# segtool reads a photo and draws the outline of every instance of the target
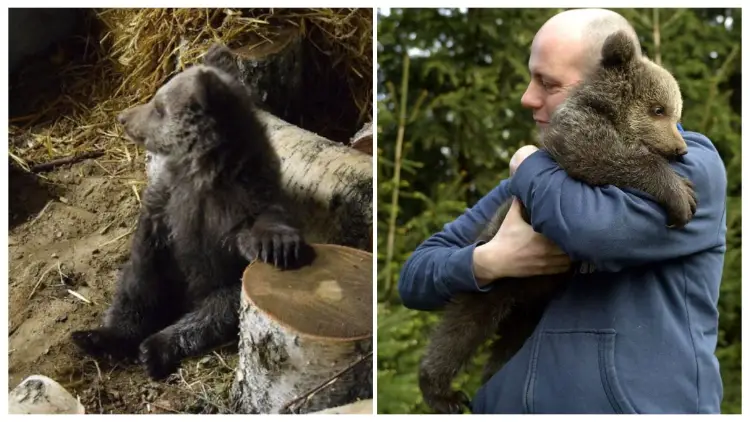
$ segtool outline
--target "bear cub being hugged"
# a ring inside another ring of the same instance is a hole
[[[551,155],[570,176],[593,186],[610,185],[637,189],[652,195],[665,210],[669,227],[682,227],[691,220],[697,205],[693,185],[674,171],[668,162],[687,153],[687,146],[676,127],[682,113],[682,100],[678,84],[669,72],[639,54],[634,43],[625,32],[616,32],[605,40],[599,65],[569,96],[553,115],[548,128],[540,135],[540,147]],[[451,390],[451,381],[481,345],[496,332],[503,336],[492,344],[490,358],[483,371],[482,382],[486,382],[520,349],[539,321],[547,303],[572,275],[572,271],[554,276],[535,276],[533,280],[509,278],[495,281],[492,290],[485,294],[460,294],[447,306],[443,318],[432,336],[420,365],[419,383],[425,402],[438,413],[458,413],[470,402],[463,392]],[[477,240],[485,242],[494,237],[511,205],[510,199],[501,206]]]
[[[127,136],[159,158],[159,171],[153,173],[142,196],[142,205],[129,260],[121,271],[112,305],[107,311],[101,328],[72,332],[72,341],[87,354],[127,360],[140,359],[153,379],[161,379],[175,372],[183,359],[201,354],[237,340],[239,331],[239,304],[242,272],[249,262],[258,259],[285,269],[307,265],[315,255],[285,208],[281,185],[279,160],[261,123],[257,118],[251,93],[241,82],[232,54],[226,47],[215,44],[206,53],[203,63],[184,70],[159,89],[151,101],[123,112],[118,118]]]

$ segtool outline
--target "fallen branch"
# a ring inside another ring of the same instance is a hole
[[[35,165],[30,167],[30,172],[35,173],[49,171],[59,166],[70,164],[89,159],[100,157],[104,155],[104,151],[90,151],[71,156],[52,160],[48,162]]]

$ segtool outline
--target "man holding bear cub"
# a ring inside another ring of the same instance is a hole
[[[717,151],[704,135],[679,129],[689,151],[673,168],[693,183],[698,205],[692,220],[683,228],[667,228],[667,213],[650,196],[636,190],[589,186],[570,178],[548,154],[531,146],[521,147],[511,160],[511,178],[503,181],[471,209],[420,245],[404,266],[399,283],[400,294],[406,307],[428,310],[440,308],[459,292],[488,292],[497,278],[563,273],[575,262],[584,262],[565,292],[549,304],[532,337],[477,393],[471,406],[474,413],[719,413],[723,389],[715,352],[718,328],[717,302],[725,249],[726,172]],[[556,108],[565,100],[567,91],[598,61],[603,40],[618,29],[628,31],[639,46],[633,28],[617,13],[597,9],[564,11],[547,21],[534,38],[529,65],[532,79],[521,103],[530,110],[542,131]],[[484,244],[472,243],[473,236],[485,225],[499,205],[512,196],[517,199],[496,236]],[[521,203],[532,217],[532,225],[526,223],[521,214]]]

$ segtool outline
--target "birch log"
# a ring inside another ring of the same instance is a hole
[[[234,407],[238,413],[309,413],[342,406],[372,397],[372,253],[341,246],[315,244],[317,256],[312,265],[293,271],[282,271],[270,265],[259,262],[249,265],[243,276],[243,292],[241,301],[240,344],[239,360],[232,392]]]
[[[272,143],[281,160],[282,182],[286,192],[293,200],[297,219],[301,222],[305,233],[310,242],[336,244],[372,251],[373,157],[290,124],[267,112],[258,111],[259,118],[265,124]]]
[[[373,154],[373,132],[372,123],[368,122],[352,137],[350,145],[354,149],[369,155],[372,156]]]

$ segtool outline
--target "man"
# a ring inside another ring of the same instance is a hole
[[[492,288],[492,279],[564,272],[574,262],[585,262],[566,291],[549,305],[538,327],[519,352],[478,391],[471,405],[474,413],[719,413],[723,390],[715,351],[718,327],[717,303],[725,249],[725,168],[716,150],[705,136],[679,128],[689,148],[683,162],[672,165],[694,183],[699,204],[693,220],[681,230],[667,228],[665,210],[644,193],[612,187],[590,187],[569,177],[546,153],[530,146],[522,147],[511,159],[511,175],[472,208],[420,245],[403,267],[398,287],[404,306],[426,310],[439,308],[458,292],[486,292]],[[542,130],[567,93],[596,62],[605,37],[621,28],[636,34],[624,18],[613,12],[601,10],[570,10],[553,17],[535,34],[529,63],[532,79],[522,100]],[[501,203],[512,196],[517,199],[498,234],[486,244],[473,243],[476,235]],[[525,223],[520,214],[519,200],[532,215],[532,226]]]

